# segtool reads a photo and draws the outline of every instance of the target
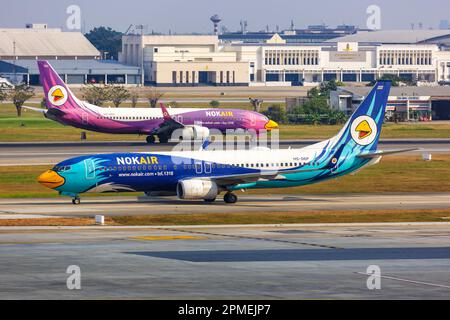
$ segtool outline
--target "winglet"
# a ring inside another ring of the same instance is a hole
[[[166,105],[165,107],[164,103],[160,103],[161,111],[162,109],[163,119],[166,120],[170,120],[171,118],[169,112],[167,110]]]

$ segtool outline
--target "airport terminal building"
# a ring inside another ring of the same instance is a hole
[[[127,35],[122,37],[122,51],[119,55],[119,61],[125,64],[136,66],[143,66],[145,78],[145,83],[153,85],[168,86],[224,85],[231,85],[236,86],[249,84],[249,62],[239,57],[238,52],[226,51],[219,45],[219,41],[216,35]]]
[[[122,51],[119,57],[120,62],[136,66],[143,66],[145,82],[156,85],[172,86],[221,85],[279,86],[312,85],[333,79],[345,82],[368,82],[387,74],[394,74],[411,80],[423,82],[427,84],[436,84],[441,81],[450,81],[450,30],[402,30],[400,31],[363,31],[317,43],[297,43],[287,42],[282,35],[274,34],[270,39],[253,43],[240,41],[221,41],[217,35],[124,35],[122,39]]]
[[[140,67],[128,66],[112,60],[101,60],[101,53],[79,32],[64,32],[58,28],[48,28],[46,24],[29,24],[26,28],[18,29],[0,29],[0,76],[10,79],[14,83],[22,82],[32,85],[39,85],[39,72],[36,61],[40,59],[48,60],[64,80],[71,84],[99,83],[140,84],[141,78]]]

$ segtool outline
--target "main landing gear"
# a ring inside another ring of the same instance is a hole
[[[155,136],[151,135],[149,136],[147,136],[146,139],[147,143],[150,144],[156,143],[155,142]]]
[[[80,203],[80,197],[75,197],[72,199],[72,203],[75,205],[81,204]]]
[[[158,135],[159,143],[168,143],[169,139],[169,137],[165,135]],[[146,142],[149,144],[154,144],[156,140],[155,135],[150,135],[146,137]]]
[[[224,202],[228,204],[236,203],[238,198],[237,197],[234,193],[230,192],[226,192],[228,193],[225,193],[224,198]]]

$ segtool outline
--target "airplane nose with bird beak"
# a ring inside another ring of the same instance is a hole
[[[38,177],[37,180],[39,183],[48,188],[53,189],[62,185],[65,181],[65,179],[58,174],[58,173],[53,170],[47,170]]]
[[[273,120],[269,120],[265,125],[265,129],[269,131],[273,129],[277,129],[278,128],[278,124],[274,121]]]

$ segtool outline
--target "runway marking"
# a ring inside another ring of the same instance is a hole
[[[138,236],[134,237],[131,237],[131,239],[136,240],[155,241],[166,240],[200,240],[207,239],[207,237],[197,236]]]
[[[242,239],[258,240],[265,241],[285,243],[292,244],[324,248],[329,249],[345,249],[341,247],[320,244],[303,242],[299,242],[295,241],[279,239],[267,238],[257,237],[245,236],[225,234],[215,233],[200,231],[185,230],[181,229],[171,228],[158,228],[156,229],[168,231],[182,232],[194,234],[202,234],[212,236],[217,236],[233,238]]]
[[[428,286],[439,287],[443,288],[450,289],[450,286],[426,282],[418,281],[414,280],[404,279],[396,277],[379,275],[368,274],[363,272],[356,272],[354,273],[366,276],[378,277],[392,280],[410,283]]]

